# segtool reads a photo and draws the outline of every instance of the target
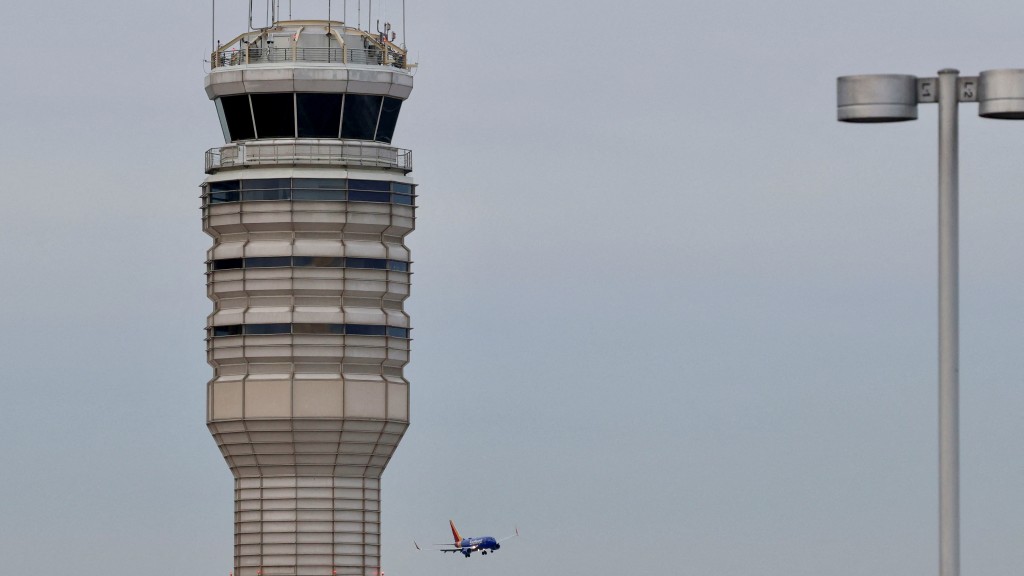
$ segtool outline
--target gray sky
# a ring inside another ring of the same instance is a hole
[[[413,150],[420,197],[417,231],[408,239],[416,262],[413,295],[412,425],[384,476],[383,561],[387,575],[651,574],[796,576],[937,573],[935,107],[922,107],[918,123],[853,127],[835,122],[835,76],[879,72],[931,75],[948,66],[972,75],[987,68],[1020,67],[1022,3],[1007,0],[955,3],[827,0],[687,2],[408,1],[408,42],[419,68],[394,144]],[[0,367],[0,564],[4,573],[57,572],[79,575],[227,575],[232,561],[232,480],[205,426],[205,291],[199,195],[204,151],[222,141],[214,110],[203,91],[204,63],[210,44],[209,3],[100,1],[7,5],[0,98],[3,207],[0,211]],[[1024,124],[981,120],[967,103],[961,107],[962,533],[964,574],[1011,574],[1024,565],[1024,417],[1024,260]],[[412,541],[445,542],[450,517],[468,534],[523,532],[497,555],[470,560],[413,550]],[[217,35],[225,41],[243,30],[245,2],[221,0]],[[321,4],[295,0],[297,15],[321,16]]]

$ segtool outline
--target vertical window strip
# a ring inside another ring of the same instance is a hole
[[[254,113],[251,99],[252,95],[247,93],[247,100],[249,105],[250,117],[252,124],[253,129],[254,139],[259,139],[259,135],[256,129],[256,125]]]
[[[215,99],[215,105],[225,141],[225,143],[229,143],[232,141],[223,104],[222,98],[219,97]]]
[[[376,121],[375,126],[371,140],[376,141],[377,133],[379,126],[381,116],[384,105],[384,102],[386,97],[382,96],[380,100],[380,104],[378,108],[378,113]]]
[[[341,107],[340,118],[338,126],[337,138],[341,139],[342,128],[344,124],[344,120],[345,100],[348,93],[342,93]]]

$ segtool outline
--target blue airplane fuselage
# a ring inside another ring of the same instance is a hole
[[[478,538],[463,538],[459,544],[459,547],[463,549],[461,552],[467,556],[474,550],[496,550],[500,548],[500,544],[492,537],[482,537]]]

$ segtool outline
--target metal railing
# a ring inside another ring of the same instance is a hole
[[[379,66],[389,66],[401,69],[407,69],[406,55],[389,49],[385,51],[373,46],[369,48],[263,48],[248,46],[242,49],[223,50],[212,53],[211,60],[214,68],[253,64],[301,62],[348,64]]]
[[[407,173],[412,171],[412,158],[410,150],[369,143],[362,143],[346,141],[334,143],[272,143],[250,142],[209,149],[205,157],[205,170],[207,174],[212,174],[222,169],[227,168],[263,165],[362,166],[397,169]]]
[[[272,27],[250,30],[222,45],[218,44],[210,59],[212,68],[267,63],[299,62],[386,66],[409,70],[416,66],[408,63],[408,53],[405,47],[396,44],[383,31],[376,34],[358,28],[348,27],[339,22],[319,20],[278,22]],[[310,43],[309,34],[319,37],[313,43],[322,44],[324,36],[321,32],[326,33],[327,41],[324,47],[302,47],[298,45]],[[305,29],[307,37],[301,37]]]

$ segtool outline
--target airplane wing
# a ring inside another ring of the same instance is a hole
[[[451,544],[431,544],[423,546],[431,546],[433,549],[444,552],[463,552],[467,550],[471,551],[476,551],[480,546],[472,546],[463,548],[459,547],[452,547]],[[421,546],[414,540],[414,545],[417,550],[422,550]]]
[[[477,551],[479,548],[479,546],[469,546],[471,547],[456,548],[458,547],[445,548],[441,548],[437,549],[445,553],[451,552],[454,553],[462,553],[464,554],[468,552],[471,553]]]
[[[509,539],[515,537],[519,536],[519,532],[517,526],[515,529],[515,533],[511,535],[504,537],[497,541],[499,542],[499,543]]]

